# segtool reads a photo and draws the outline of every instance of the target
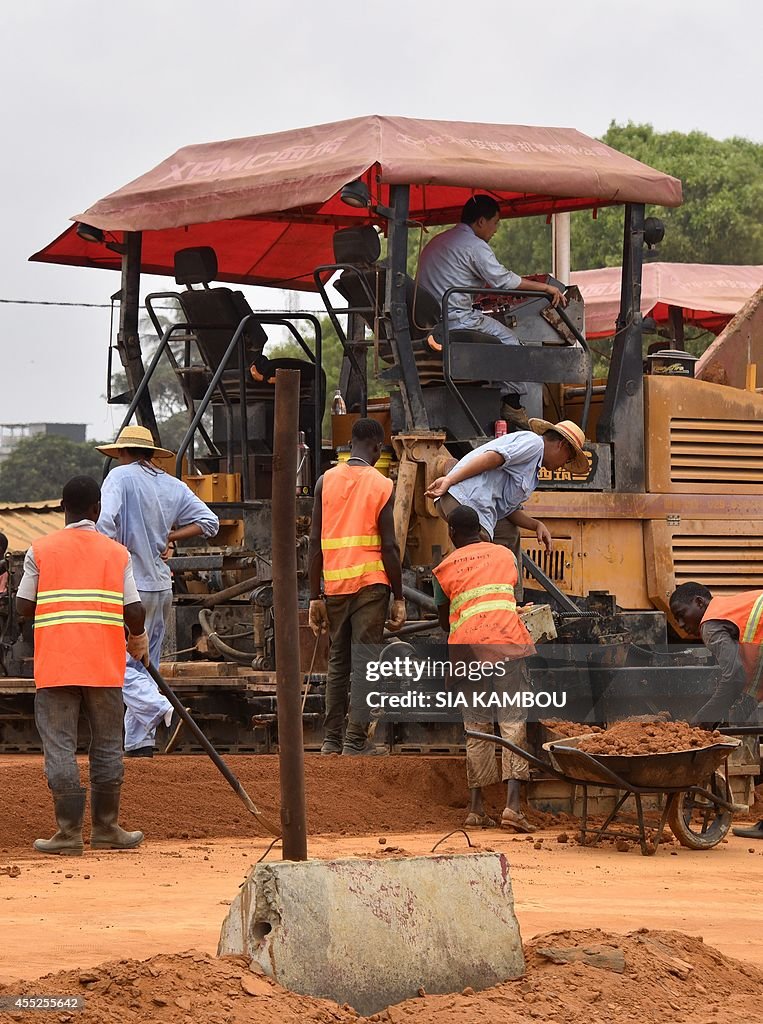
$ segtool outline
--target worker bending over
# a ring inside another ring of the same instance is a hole
[[[545,524],[523,512],[521,505],[537,488],[541,466],[552,471],[568,465],[574,474],[587,474],[589,469],[588,460],[583,450],[585,435],[578,425],[568,419],[556,424],[540,419],[531,419],[531,431],[522,430],[493,439],[466,455],[451,468],[446,475],[435,479],[426,492],[427,497],[434,498],[439,515],[445,520],[460,505],[474,509],[478,515],[483,540],[495,542],[513,551],[518,565],[521,569],[521,553],[520,528],[532,530],[548,551],[552,547],[552,538]],[[516,594],[517,601],[522,601],[521,572]]]
[[[100,532],[124,544],[132,556],[137,587],[145,610],[151,662],[158,667],[167,618],[172,604],[172,580],[168,560],[173,542],[196,536],[213,537],[219,529],[219,519],[183,482],[160,469],[151,462],[155,455],[172,456],[172,452],[156,446],[149,429],[133,426],[124,429],[113,444],[97,447],[99,451],[119,462],[109,473],[103,484],[101,513],[97,525]],[[153,757],[156,727],[163,718],[168,727],[172,717],[172,705],[159,691],[144,665],[128,657],[124,680],[125,726],[125,752],[127,757]]]
[[[568,304],[566,298],[555,286],[521,277],[500,264],[489,243],[497,230],[500,219],[499,203],[491,196],[478,194],[471,197],[462,208],[461,223],[433,237],[423,250],[419,261],[418,280],[439,302],[451,287],[510,289],[519,289],[544,293],[550,297],[552,306]],[[448,299],[448,325],[450,329],[465,329],[476,330],[496,337],[505,345],[520,345],[518,337],[500,321],[473,308],[476,294],[455,292]],[[501,414],[515,429],[528,429],[528,419],[520,400],[527,390],[526,384],[519,382],[500,382],[503,387]]]
[[[692,636],[700,636],[704,644],[713,654],[720,668],[720,677],[714,693],[695,715],[700,722],[757,723],[760,683],[763,673],[763,589],[714,598],[706,586],[696,582],[686,582],[677,587],[670,599],[670,609],[679,626]],[[763,819],[751,829],[734,829],[734,834],[748,838],[763,839]]]
[[[389,627],[397,630],[405,621],[401,563],[394,530],[392,482],[373,468],[380,457],[385,432],[378,421],[364,417],[353,424],[350,459],[328,470],[316,483],[309,548],[309,571],[310,593],[309,622],[315,636],[328,629],[330,643],[325,698],[324,739],[320,753],[373,754],[378,750],[367,738],[367,725],[351,717],[344,728],[350,692],[351,644],[381,644],[392,590],[393,601]],[[321,595],[321,576],[325,587]]]
[[[514,591],[519,576],[513,552],[481,540],[479,515],[472,509],[461,505],[448,516],[449,534],[455,549],[433,569],[435,598],[442,628],[449,631],[450,658],[485,663],[504,663],[505,673],[479,682],[480,690],[491,683],[496,693],[513,693],[529,688],[524,658],[535,652],[532,640],[517,612]],[[506,804],[500,822],[519,832],[531,832],[535,830],[521,809],[520,798],[521,783],[529,780],[528,761],[502,746],[502,770],[499,776],[493,742],[466,736],[466,765],[470,804],[465,827],[493,827],[497,823],[484,812],[483,789],[502,780],[507,783]],[[519,709],[499,707],[495,715],[502,737],[519,746],[525,746],[527,740],[524,713]],[[493,718],[481,716],[474,710],[464,709],[464,725],[467,732],[493,732]]]
[[[52,794],[58,829],[50,840],[36,839],[33,847],[41,853],[79,855],[83,852],[82,828],[86,799],[76,759],[79,712],[83,713],[90,727],[89,765],[92,827],[90,843],[93,849],[126,849],[138,846],[143,839],[142,831],[127,832],[118,826],[120,791],[123,779],[122,737],[125,624],[128,629],[127,650],[134,659],[148,659],[148,639],[144,629],[144,612],[133,577],[130,555],[125,547],[97,533],[95,525],[100,511],[100,490],[94,478],[80,475],[69,480],[62,491],[66,528],[34,542],[26,555],[22,579],[17,591],[17,608],[20,618],[34,618],[35,721],[43,746],[45,775]]]

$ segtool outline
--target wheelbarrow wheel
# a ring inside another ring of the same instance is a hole
[[[674,797],[667,820],[671,830],[682,846],[695,850],[707,850],[716,846],[727,834],[731,825],[732,815],[730,811],[701,795],[685,791]],[[717,770],[709,781],[705,782],[703,787],[720,799],[730,801],[731,797],[725,775]]]

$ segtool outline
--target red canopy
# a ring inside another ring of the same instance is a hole
[[[669,306],[682,307],[685,322],[717,334],[763,283],[763,266],[737,266],[670,263],[645,263],[643,269],[641,304],[642,315],[653,317],[659,325],[669,324]],[[620,305],[621,267],[572,272],[571,283],[579,287],[585,303],[585,328],[588,339],[613,335]]]
[[[123,231],[143,231],[143,272],[172,275],[174,251],[187,246],[210,245],[217,251],[220,281],[311,289],[313,268],[333,261],[331,239],[337,227],[368,219],[367,210],[354,210],[342,203],[337,193],[349,181],[363,177],[376,201],[388,204],[389,184],[411,184],[410,217],[427,225],[456,222],[463,204],[475,190],[487,190],[499,200],[504,216],[520,216],[599,207],[628,202],[676,206],[681,203],[681,183],[572,129],[430,121],[376,115],[263,136],[185,147],[150,171],[71,219],[103,229],[120,241]],[[99,244],[82,241],[72,227],[31,258],[35,261],[119,269],[121,259]]]

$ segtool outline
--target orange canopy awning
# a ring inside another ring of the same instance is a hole
[[[685,323],[718,333],[748,300],[763,283],[763,266],[709,265],[699,264],[645,263],[643,267],[641,302],[641,315],[654,317],[658,325],[669,324],[669,306],[682,308]],[[572,272],[571,283],[579,287],[585,303],[585,328],[588,339],[613,335],[620,305],[621,267]]]
[[[515,217],[607,206],[627,202],[676,206],[681,203],[681,182],[572,129],[433,121],[375,115],[274,134],[185,147],[140,177],[71,218],[105,230],[119,242],[124,231],[143,231],[142,270],[149,273],[172,274],[174,251],[187,246],[210,245],[217,251],[220,281],[311,289],[313,268],[332,261],[332,236],[337,227],[369,219],[367,210],[354,210],[341,202],[338,191],[349,181],[363,177],[376,201],[388,205],[390,184],[411,184],[410,218],[425,225],[452,223],[459,219],[461,207],[474,191],[487,191],[498,199],[504,216]],[[43,262],[119,269],[120,258],[100,244],[81,240],[72,226],[30,259]]]

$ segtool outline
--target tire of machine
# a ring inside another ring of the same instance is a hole
[[[687,792],[682,792],[674,800],[667,819],[669,827],[682,846],[695,850],[708,850],[718,845],[727,834],[731,826],[732,816],[731,811],[713,805],[708,829],[703,833],[693,831],[687,818],[687,803],[691,798]],[[711,779],[706,782],[704,787],[723,799],[730,801],[731,796],[724,772],[716,771]]]

